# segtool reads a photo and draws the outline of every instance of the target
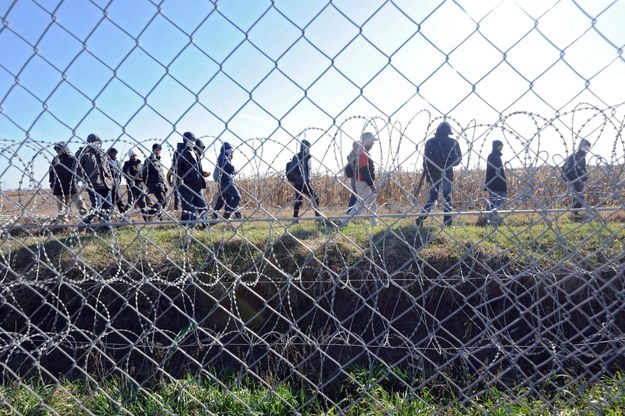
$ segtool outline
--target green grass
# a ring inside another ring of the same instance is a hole
[[[185,379],[158,383],[148,388],[116,379],[100,381],[62,381],[57,384],[44,385],[36,382],[11,383],[0,386],[0,415],[26,414],[31,415],[45,415],[54,412],[65,416],[80,415],[90,412],[99,415],[118,415],[126,412],[136,415],[161,415],[170,414],[183,415],[223,414],[232,415],[289,415],[293,414],[314,415],[459,415],[551,415],[555,413],[565,415],[620,415],[625,414],[625,388],[620,374],[589,383],[581,378],[564,385],[555,384],[555,379],[538,383],[532,387],[516,386],[505,389],[493,386],[478,386],[460,390],[412,379],[405,379],[379,369],[369,370],[353,370],[334,390],[333,397],[323,396],[312,386],[272,385],[249,377],[237,378],[231,376],[189,377]]]
[[[443,271],[470,263],[477,267],[504,268],[512,274],[529,266],[544,270],[574,266],[590,271],[610,261],[623,264],[625,248],[625,229],[621,221],[577,223],[561,218],[513,220],[498,228],[466,225],[442,229],[433,217],[419,230],[411,220],[391,221],[373,228],[365,222],[355,221],[339,231],[306,221],[294,226],[253,222],[231,227],[221,224],[208,231],[185,232],[181,227],[151,226],[121,228],[111,235],[77,234],[60,234],[53,236],[23,236],[6,238],[0,242],[3,262],[27,278],[86,273],[112,274],[122,270],[124,279],[146,273],[164,280],[180,278],[183,270],[206,282],[240,279],[252,281],[260,274],[277,278],[309,267],[315,277],[321,265],[338,273],[350,267],[371,267],[371,258],[390,274],[410,263],[428,263],[434,269]],[[574,414],[625,415],[625,387],[620,375],[591,381],[570,378],[568,384],[557,380],[519,380],[520,385],[509,387],[468,380],[461,384],[443,377],[435,380],[416,375],[410,370],[396,369],[355,369],[342,379],[325,386],[297,385],[221,374],[166,381],[144,387],[119,379],[92,381],[64,381],[49,385],[26,381],[0,386],[0,414],[44,415],[53,412],[65,415],[87,414],[118,415],[124,410],[132,414],[147,415],[257,414],[268,415],[312,414],[345,415],[445,415]],[[217,298],[225,286],[210,292]]]
[[[201,279],[227,279],[236,275],[247,275],[270,262],[289,274],[315,257],[337,272],[351,266],[364,256],[381,261],[389,272],[412,260],[438,265],[453,264],[459,259],[473,258],[485,263],[520,269],[529,265],[546,269],[573,264],[586,270],[592,270],[610,260],[622,261],[625,250],[625,229],[622,222],[595,221],[581,224],[562,219],[550,219],[530,222],[516,221],[497,228],[466,225],[444,229],[433,218],[418,230],[411,220],[393,220],[375,227],[356,221],[339,231],[310,221],[288,226],[277,223],[251,222],[229,226],[220,223],[209,231],[197,230],[190,232],[181,227],[157,226],[125,227],[112,234],[61,234],[46,237],[34,236],[8,238],[0,243],[0,250],[13,269],[26,272],[39,265],[38,273],[57,273],[77,265],[93,269],[100,274],[114,269],[133,270],[154,270],[174,277],[180,274],[180,268],[194,272]]]

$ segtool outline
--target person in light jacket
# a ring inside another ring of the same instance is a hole
[[[375,135],[369,132],[364,132],[361,137],[361,141],[357,151],[357,156],[354,162],[355,164],[354,174],[355,180],[355,190],[357,197],[356,204],[348,211],[348,217],[340,222],[339,226],[346,226],[355,215],[358,215],[364,208],[371,215],[370,222],[372,226],[377,225],[377,220],[375,215],[377,211],[377,207],[376,198],[377,190],[375,186],[375,170],[374,163],[370,156],[370,152],[374,144],[378,139]]]
[[[121,186],[123,174],[121,167],[117,159],[118,151],[116,148],[112,147],[107,150],[108,162],[110,166],[113,177],[113,187],[111,191],[111,201],[114,208],[116,205],[121,215],[125,214],[129,208],[124,202],[121,197]]]

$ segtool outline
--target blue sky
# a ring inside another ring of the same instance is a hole
[[[624,25],[625,0],[569,0],[359,1],[355,0],[327,1],[261,0],[196,1],[2,0],[0,14],[4,24],[0,31],[0,141],[32,140],[41,144],[41,155],[32,168],[34,181],[43,178],[49,157],[47,143],[58,141],[71,142],[74,149],[93,131],[124,152],[131,148],[145,149],[155,140],[173,146],[188,129],[210,142],[229,141],[238,146],[246,161],[261,153],[263,161],[247,164],[248,172],[281,171],[289,153],[297,149],[293,137],[308,128],[307,137],[319,143],[317,154],[319,164],[333,169],[365,127],[359,116],[376,118],[382,137],[378,159],[389,167],[400,160],[407,167],[419,163],[414,150],[431,129],[430,119],[448,115],[459,129],[473,124],[492,126],[515,112],[529,112],[551,118],[585,102],[604,108],[622,103],[625,97]],[[553,131],[528,144],[514,137],[509,140],[510,156],[522,165],[524,145],[532,147],[534,152],[563,153],[562,147],[579,140],[574,133],[595,136],[596,120],[573,132],[566,122],[559,126],[564,133]],[[537,131],[531,116],[508,117],[510,128],[529,139]],[[473,148],[473,162],[486,157],[479,148],[494,137],[487,128],[473,128],[470,135],[482,141]],[[596,137],[595,150],[609,157],[619,128]],[[0,160],[1,182],[9,183],[24,167],[9,167],[10,152],[4,151]],[[22,159],[31,160],[37,145],[20,149]],[[614,160],[622,159],[623,147],[619,147]]]

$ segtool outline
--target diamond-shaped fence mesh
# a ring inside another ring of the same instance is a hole
[[[625,394],[621,373],[625,364],[625,214],[625,118],[624,1],[237,1],[15,1],[0,2],[0,233],[0,357],[2,414],[563,414],[624,412]]]

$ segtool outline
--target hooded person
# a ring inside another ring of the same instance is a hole
[[[437,200],[441,188],[445,202],[444,207],[444,213],[452,212],[453,168],[461,163],[462,155],[458,141],[450,137],[452,133],[451,125],[447,122],[441,122],[437,128],[434,137],[427,140],[425,145],[423,165],[424,173],[429,184],[429,197],[420,215],[416,220],[416,225],[420,227]],[[452,226],[452,219],[451,215],[445,215],[443,221],[444,226]]]
[[[165,173],[165,169],[161,161],[161,156],[162,146],[158,143],[154,143],[152,147],[152,152],[150,156],[146,161],[143,168],[143,177],[145,181],[148,193],[153,195],[157,201],[151,208],[149,212],[150,216],[157,215],[159,219],[162,219],[163,214],[166,209],[167,203],[166,197],[168,189]]]
[[[304,195],[306,195],[311,201],[316,217],[320,217],[319,206],[319,198],[310,184],[310,148],[311,144],[307,140],[303,140],[300,147],[300,151],[294,155],[291,162],[292,178],[291,183],[295,190],[295,198],[293,216],[293,220],[296,224],[299,219],[299,211],[303,202]]]
[[[128,192],[127,205],[128,209],[132,209],[135,205],[139,207],[145,220],[147,220],[146,205],[146,192],[143,174],[143,164],[135,151],[131,149],[128,152],[128,160],[125,161],[122,167],[122,171],[127,183]]]
[[[206,182],[202,165],[202,158],[198,153],[196,147],[196,136],[191,132],[185,132],[183,136],[185,148],[177,156],[174,170],[178,183],[178,191],[180,196],[182,212],[181,215],[181,222],[186,226],[194,226],[198,218],[202,219],[201,226],[207,226],[207,205],[203,195],[203,191],[206,187]]]
[[[216,177],[213,178],[218,184],[218,190],[216,202],[213,211],[212,219],[217,219],[221,209],[224,208],[224,218],[229,219],[234,212],[235,218],[241,218],[241,214],[238,208],[240,203],[241,196],[233,180],[236,174],[236,170],[232,163],[234,149],[228,142],[224,142],[220,149],[215,170]]]
[[[378,139],[372,132],[364,132],[361,136],[360,144],[357,148],[356,157],[354,161],[354,187],[357,197],[356,203],[348,212],[348,217],[338,225],[343,226],[347,225],[354,216],[359,214],[364,208],[371,215],[370,222],[373,227],[377,224],[376,214],[377,210],[376,196],[377,192],[375,185],[375,167],[369,153]]]
[[[109,223],[112,209],[112,197],[111,193],[114,185],[114,180],[110,165],[108,162],[108,155],[102,151],[102,140],[94,133],[88,135],[87,140],[87,145],[82,151],[80,156],[79,163],[88,186],[87,189],[90,194],[90,198],[93,212],[83,221],[90,224],[97,216],[103,223]]]
[[[585,199],[582,193],[584,189],[584,185],[588,178],[586,166],[586,156],[591,147],[591,143],[587,139],[582,139],[576,152],[568,157],[562,167],[562,176],[568,183],[572,196],[573,219],[578,220],[583,218],[580,211],[585,205]]]
[[[74,155],[70,152],[65,143],[58,143],[53,146],[56,154],[52,161],[49,171],[49,181],[52,192],[57,200],[57,205],[59,213],[58,218],[64,221],[68,220],[71,213],[71,206],[75,205],[81,217],[87,214],[87,210],[78,186],[79,177],[77,173],[78,165],[78,161]]]
[[[489,194],[489,198],[488,211],[498,210],[502,207],[507,195],[507,180],[501,156],[502,156],[503,142],[499,140],[494,140],[492,144],[492,150],[487,159],[486,175],[485,179],[484,188]],[[496,216],[491,213],[489,216],[489,223],[496,225],[497,221]]]

